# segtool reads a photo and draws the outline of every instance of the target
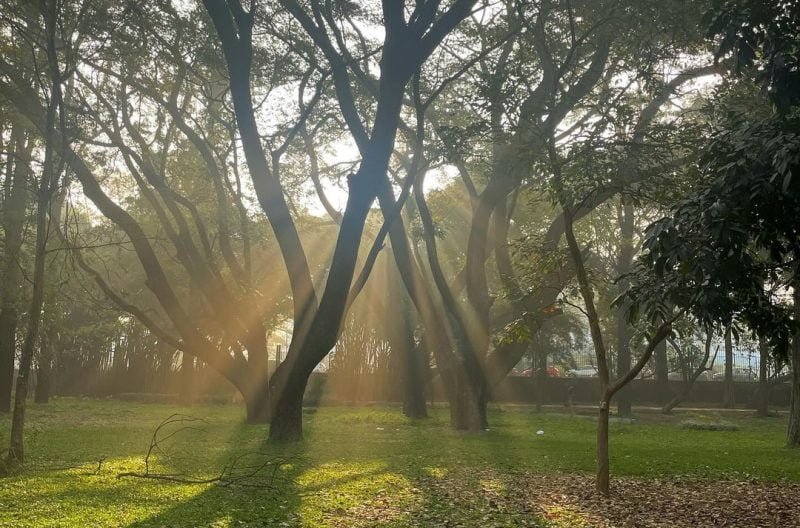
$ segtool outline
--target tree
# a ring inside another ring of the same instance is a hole
[[[438,226],[422,192],[416,191],[413,200],[423,228],[425,275],[430,276],[445,313],[440,319],[452,337],[453,354],[463,373],[455,392],[463,394],[461,408],[450,420],[458,429],[479,430],[485,427],[485,406],[495,385],[507,375],[529,348],[527,343],[494,338],[496,330],[506,325],[508,303],[524,327],[554,315],[550,310],[563,287],[565,269],[554,270],[538,291],[519,283],[509,249],[509,235],[525,190],[546,188],[548,176],[539,170],[547,138],[555,133],[562,141],[584,132],[605,109],[596,114],[587,102],[593,97],[612,105],[629,86],[618,90],[607,81],[620,72],[626,56],[647,70],[670,53],[671,47],[656,46],[653,32],[645,36],[633,30],[637,16],[652,16],[651,5],[626,13],[624,21],[612,6],[602,3],[576,8],[544,2],[539,5],[509,2],[498,16],[502,29],[464,28],[482,45],[473,71],[453,84],[460,89],[446,92],[432,107],[421,104],[439,147],[425,156],[439,155],[456,168],[469,202],[465,205],[469,234],[461,247],[457,273],[448,277],[437,239]],[[701,68],[684,72],[658,91],[639,116],[635,137],[642,142],[660,108],[682,84],[709,70]],[[556,216],[547,227],[532,226],[531,231],[544,231],[540,252],[546,254],[556,251],[563,232],[563,219]],[[581,218],[625,187],[619,182],[593,197],[579,212]],[[622,40],[609,28],[631,23],[633,37]],[[636,181],[642,174],[626,174]],[[639,55],[644,48],[654,52]]]
[[[178,296],[165,273],[158,253],[142,225],[110,196],[109,192],[100,185],[85,151],[67,144],[67,139],[61,134],[54,134],[65,161],[83,187],[85,195],[95,202],[100,212],[117,225],[133,246],[144,270],[148,286],[160,305],[164,317],[174,324],[178,334],[185,340],[183,344],[161,325],[157,317],[153,317],[115,292],[102,275],[92,268],[80,254],[78,243],[73,254],[81,268],[93,278],[108,297],[124,310],[138,317],[158,335],[178,348],[186,346],[213,364],[223,375],[227,374],[246,396],[250,419],[256,419],[267,409],[265,383],[254,383],[256,375],[267,376],[263,370],[240,368],[243,357],[224,357],[225,353],[215,349],[214,341],[201,336],[191,324]],[[111,106],[99,87],[88,82],[76,96],[77,113],[99,117],[95,122],[112,142],[112,147],[118,148],[140,191],[142,200],[149,202],[167,237],[175,246],[179,261],[191,279],[202,283],[201,291],[215,299],[212,305],[218,309],[224,304],[221,300],[226,291],[219,276],[212,274],[215,266],[209,253],[208,232],[193,202],[174,190],[164,176],[166,170],[162,156],[153,153],[141,130],[132,125],[128,106],[121,104],[107,114],[102,113]],[[42,108],[20,85],[19,66],[5,62],[2,67],[9,81],[3,87],[4,94],[42,134],[46,129]],[[250,337],[251,359],[255,363],[261,356],[265,365],[266,348],[263,354],[256,354],[259,333],[243,331],[238,337],[245,341]],[[78,133],[79,146],[92,145],[91,134],[80,135],[86,131],[76,125],[71,131]],[[220,245],[225,246],[227,232],[221,228]],[[228,327],[236,326],[229,320],[239,314],[228,310]],[[85,35],[76,39],[62,38],[63,42],[84,42]],[[77,73],[78,82],[86,83],[85,74]],[[189,222],[180,207],[185,207],[193,222]],[[67,233],[58,235],[70,246]],[[200,148],[207,146],[199,141],[193,146]],[[168,145],[172,138],[159,138]],[[94,106],[88,100],[95,95]],[[222,339],[223,347],[230,342]],[[66,14],[76,14],[66,8]],[[238,306],[233,301],[227,306]],[[136,146],[143,147],[138,153]]]
[[[599,406],[597,433],[597,463],[596,490],[606,496],[610,491],[610,469],[608,439],[608,431],[611,400],[616,393],[639,374],[649,360],[658,345],[664,341],[672,331],[672,325],[683,313],[674,314],[664,311],[660,312],[656,327],[648,337],[647,344],[636,364],[612,383],[608,361],[608,355],[594,299],[593,288],[584,261],[585,257],[577,241],[574,231],[574,198],[565,192],[559,163],[555,160],[553,166],[555,181],[559,189],[560,200],[565,210],[565,236],[571,257],[575,266],[579,289],[584,305],[597,362],[601,398]],[[555,149],[551,147],[551,156],[555,156]]]
[[[58,184],[60,174],[63,168],[62,159],[56,152],[55,130],[58,126],[63,131],[65,119],[62,95],[62,74],[56,49],[56,26],[58,18],[58,6],[54,0],[43,0],[39,6],[44,24],[42,34],[45,44],[47,63],[47,76],[49,93],[44,135],[44,161],[38,183],[36,198],[36,225],[34,267],[32,278],[33,288],[26,330],[20,354],[19,369],[17,377],[9,448],[6,460],[6,469],[12,469],[24,461],[24,430],[28,388],[34,353],[34,348],[38,339],[45,292],[45,267],[50,215],[51,200]]]
[[[687,359],[685,353],[681,352],[679,347],[671,339],[670,341],[679,353],[682,359],[682,363],[688,364],[688,369],[685,370],[684,388],[681,392],[677,394],[666,404],[662,408],[662,413],[668,414],[687,397],[695,383],[703,373],[711,371],[716,357],[716,351],[710,365],[708,362],[711,357],[711,349],[714,333],[712,329],[706,329],[705,343],[703,350],[704,355],[695,368],[692,371],[692,362]]]
[[[724,87],[714,107],[700,167],[702,177],[695,193],[673,205],[670,215],[650,226],[640,267],[638,302],[647,304],[643,296],[659,291],[659,301],[688,308],[703,325],[731,325],[735,320],[759,336],[778,358],[787,358],[798,324],[785,292],[797,289],[798,233],[798,165],[800,146],[796,132],[800,124],[798,110],[798,83],[800,8],[796,2],[743,2],[717,2],[707,17],[710,37],[720,36],[718,57],[733,56],[736,66],[730,86]],[[747,87],[760,83],[774,105],[770,107]],[[790,420],[790,432],[798,429],[800,406],[794,402]],[[789,435],[789,445],[797,445],[797,435]],[[792,378],[793,386],[800,385],[800,378]]]
[[[319,50],[330,68],[342,117],[362,157],[357,171],[348,178],[348,197],[324,289],[319,301],[307,268],[306,257],[283,199],[280,180],[270,168],[261,143],[251,98],[252,33],[257,7],[253,2],[247,12],[238,1],[226,3],[216,0],[205,0],[205,6],[219,36],[228,70],[235,113],[244,151],[259,201],[272,226],[289,273],[294,305],[294,328],[292,342],[285,360],[276,371],[271,383],[273,399],[270,439],[297,440],[302,435],[302,397],[309,375],[335,344],[347,303],[366,217],[374,200],[380,196],[383,203],[395,201],[390,189],[387,171],[394,144],[407,83],[455,26],[470,13],[474,1],[458,0],[440,14],[438,1],[418,2],[407,18],[404,2],[384,3],[382,10],[385,33],[380,62],[373,122],[369,132],[364,124],[367,120],[359,112],[352,94],[351,58],[345,46],[331,5],[313,1],[310,12],[298,2],[286,0],[280,2]],[[396,255],[399,246],[392,244]]]
[[[0,284],[0,297],[2,304],[0,311],[0,412],[10,412],[12,405],[12,392],[17,344],[17,329],[19,322],[19,305],[22,301],[21,252],[29,198],[29,185],[32,180],[29,162],[36,141],[20,126],[12,125],[6,146],[7,156],[4,166],[4,175],[2,217],[3,242],[2,277]]]

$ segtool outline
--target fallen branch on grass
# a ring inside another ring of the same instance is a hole
[[[153,470],[151,459],[156,453],[167,460],[173,460],[177,458],[163,447],[164,442],[182,433],[189,432],[205,433],[204,429],[195,424],[206,424],[205,420],[181,414],[173,414],[158,425],[154,431],[144,460],[145,472],[123,472],[116,475],[118,479],[130,477],[190,484],[218,484],[226,487],[233,486],[257,488],[271,488],[281,467],[292,462],[291,458],[265,458],[265,453],[251,452],[238,455],[222,468],[218,475],[211,477],[201,477],[180,473],[161,473]],[[255,458],[255,462],[246,464],[246,460]]]

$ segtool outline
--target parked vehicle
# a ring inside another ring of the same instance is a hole
[[[732,377],[734,381],[756,381],[758,377],[757,373],[753,370],[749,368],[741,367],[733,367]],[[724,381],[725,376],[724,372],[718,372],[714,374],[712,379],[715,381]]]
[[[697,381],[712,381],[713,377],[712,373],[708,371],[704,371],[698,376]],[[679,372],[670,372],[668,375],[668,379],[672,381],[684,381],[683,374]]]
[[[598,371],[596,367],[592,365],[584,365],[576,368],[568,370],[565,374],[569,377],[598,377]]]
[[[560,371],[557,367],[553,366],[547,366],[547,377],[561,377]],[[529,368],[522,371],[519,375],[527,377],[533,377],[533,368]]]

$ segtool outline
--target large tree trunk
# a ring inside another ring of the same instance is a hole
[[[248,393],[244,395],[246,407],[246,417],[247,423],[254,424],[270,423],[270,392],[268,379],[264,377],[260,377],[260,379]]]
[[[297,367],[290,369],[288,361],[281,364],[276,370],[272,378],[272,410],[270,420],[269,441],[292,442],[302,440],[303,435],[302,418],[303,398],[310,374],[314,368],[301,370]],[[276,390],[278,382],[282,385],[282,390]]]
[[[413,327],[406,326],[406,342],[402,351],[402,358],[403,408],[404,415],[412,419],[427,418],[427,411],[425,391],[427,376],[427,353],[424,342],[414,344]]]
[[[426,394],[425,389],[427,378],[427,362],[426,353],[422,347],[411,348],[411,353],[408,359],[408,371],[404,381],[404,397],[402,410],[405,416],[414,419],[428,418],[426,399]]]
[[[457,379],[457,392],[456,397],[450,400],[450,410],[451,426],[456,430],[475,433],[483,431],[488,427],[487,410],[487,404],[488,400],[482,387],[473,380],[468,379],[466,370],[461,370]]]
[[[723,406],[726,408],[735,408],[735,397],[733,377],[733,352],[731,330],[730,327],[726,329],[724,340],[725,352],[724,386],[723,391]]]
[[[793,337],[791,353],[791,403],[787,436],[787,446],[795,448],[800,448],[800,330]],[[794,290],[794,309],[796,314],[800,317],[800,281],[795,281],[793,286]]]
[[[248,423],[268,423],[270,419],[270,398],[269,375],[268,345],[265,330],[259,321],[251,330],[247,340],[248,355],[247,370],[245,377],[246,389],[243,395],[246,403]]]
[[[427,418],[427,412],[425,395],[427,362],[427,351],[424,340],[417,343],[414,336],[415,328],[415,320],[412,312],[413,308],[408,297],[396,268],[396,259],[393,258],[391,262],[387,262],[387,279],[388,302],[384,307],[384,311],[387,327],[387,336],[394,359],[394,365],[398,369],[403,401],[403,414],[410,418]],[[392,310],[398,309],[400,313],[393,317],[389,315],[387,309]]]

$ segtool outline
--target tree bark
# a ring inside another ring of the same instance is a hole
[[[791,404],[789,416],[789,423],[787,433],[787,446],[794,448],[800,448],[800,330],[793,337],[791,352]],[[793,296],[795,313],[800,317],[800,281],[795,280],[793,287],[794,291]]]
[[[654,354],[655,378],[656,396],[659,402],[667,402],[672,397],[669,389],[669,381],[668,376],[669,372],[666,342],[661,342],[656,348]]]
[[[596,490],[604,495],[608,495],[610,483],[608,445],[608,432],[609,400],[613,394],[609,394],[610,377],[607,359],[607,354],[599,318],[594,301],[594,294],[578,243],[575,237],[572,212],[565,207],[565,237],[567,241],[570,255],[576,267],[576,275],[581,295],[584,301],[586,316],[588,320],[594,350],[598,366],[598,373],[601,395],[598,414],[596,450],[597,469],[596,474]],[[560,177],[559,169],[554,169],[554,173]]]
[[[726,330],[724,339],[725,353],[724,387],[723,390],[723,406],[726,408],[735,408],[735,398],[733,376],[733,358],[732,335],[732,331],[729,326]]]
[[[404,382],[404,389],[403,412],[405,416],[414,419],[428,418],[426,402],[426,393],[425,389],[427,382],[427,352],[424,347],[424,343],[418,343],[417,346],[411,346],[409,353],[406,359],[407,363],[407,370]]]
[[[596,450],[597,469],[596,470],[596,490],[603,495],[608,495],[610,491],[610,469],[609,446],[609,402],[603,398],[600,403],[600,407],[598,412]]]
[[[488,398],[481,392],[483,388],[480,384],[469,378],[467,370],[459,369],[456,379],[457,398],[450,402],[450,408],[451,427],[456,430],[473,433],[483,431],[488,427],[487,412],[486,414]]]
[[[3,304],[5,305],[0,313],[0,412],[7,413],[11,411],[12,399],[11,394],[14,382],[16,347],[16,331],[18,323],[18,313],[16,308],[5,302],[7,297],[3,296]]]
[[[25,337],[20,356],[16,387],[9,448],[6,460],[6,467],[12,469],[24,462],[24,427],[30,376],[36,341],[39,333],[44,297],[45,268],[49,209],[53,190],[58,178],[55,161],[54,137],[57,113],[60,107],[61,84],[55,52],[55,31],[57,8],[54,0],[47,0],[42,4],[47,36],[47,49],[51,88],[46,119],[44,161],[36,198],[37,205],[34,268],[32,279],[33,289]]]
[[[296,366],[293,370],[284,368],[287,363],[282,363],[274,373],[272,385],[276,385],[274,381],[280,379],[282,373],[285,372],[286,378],[283,384],[283,389],[278,392],[273,387],[271,396],[273,404],[270,420],[269,440],[276,442],[294,442],[302,440],[303,436],[302,411],[303,397],[310,375],[313,369],[299,370]]]
[[[0,279],[0,361],[0,412],[10,412],[12,404],[12,390],[14,381],[17,329],[19,317],[18,306],[22,285],[20,271],[20,254],[28,197],[27,185],[29,178],[28,162],[34,142],[26,138],[20,127],[13,127],[6,166],[6,179],[3,200],[3,236],[2,275]]]
[[[629,286],[629,281],[626,276],[630,271],[633,257],[634,207],[627,202],[619,205],[618,216],[618,221],[620,228],[620,246],[616,269],[617,275],[620,279],[618,285],[619,293],[624,293]],[[627,306],[620,305],[616,313],[617,325],[617,377],[621,377],[631,369],[630,333],[627,318]],[[617,396],[617,411],[620,416],[630,416],[632,412],[632,406],[629,387],[623,387]]]
[[[270,418],[270,402],[268,344],[261,322],[257,321],[249,330],[249,334],[246,339],[248,353],[247,370],[241,375],[246,385],[246,390],[244,394],[247,411],[247,423],[268,423]]]
[[[52,390],[52,366],[54,357],[53,350],[54,342],[52,328],[47,328],[40,337],[39,352],[37,363],[37,380],[34,397],[34,401],[38,404],[44,404],[48,403]]]
[[[532,364],[533,370],[532,375],[535,377],[534,386],[536,401],[536,410],[540,412],[547,398],[547,391],[546,384],[548,383],[547,362],[547,350],[541,344],[540,340],[536,338],[532,352]]]
[[[396,271],[394,259],[386,264],[389,269],[387,274],[389,299],[388,309],[396,309],[400,312],[397,317],[387,317],[388,330],[387,335],[393,354],[397,354],[395,363],[400,370],[399,377],[402,385],[403,405],[403,412],[405,416],[415,419],[427,417],[425,390],[426,382],[425,369],[427,362],[425,344],[422,340],[417,344],[414,337],[415,323],[412,312],[413,308],[399,276]]]
[[[187,404],[192,403],[194,395],[194,386],[195,370],[194,366],[195,358],[184,352],[182,353],[179,383],[179,398],[182,403]]]
[[[769,401],[771,385],[768,378],[768,364],[770,355],[768,345],[764,339],[759,339],[759,353],[760,357],[759,368],[759,382],[756,406],[756,416],[765,417],[769,416]]]
[[[630,336],[625,314],[621,307],[617,314],[617,377],[621,377],[630,370],[631,366]],[[617,396],[617,412],[619,416],[631,417],[632,411],[632,405],[629,387],[624,387]]]
[[[686,381],[683,390],[678,394],[663,407],[661,412],[664,414],[670,414],[674,408],[678,405],[687,397],[695,383],[702,373],[711,369],[714,365],[712,360],[712,367],[707,367],[709,358],[713,335],[713,331],[709,328],[706,338],[704,352],[704,358],[695,370]]]
[[[262,424],[270,422],[270,393],[268,377],[259,376],[259,380],[254,385],[251,391],[244,395],[246,408],[246,422],[252,424]]]

